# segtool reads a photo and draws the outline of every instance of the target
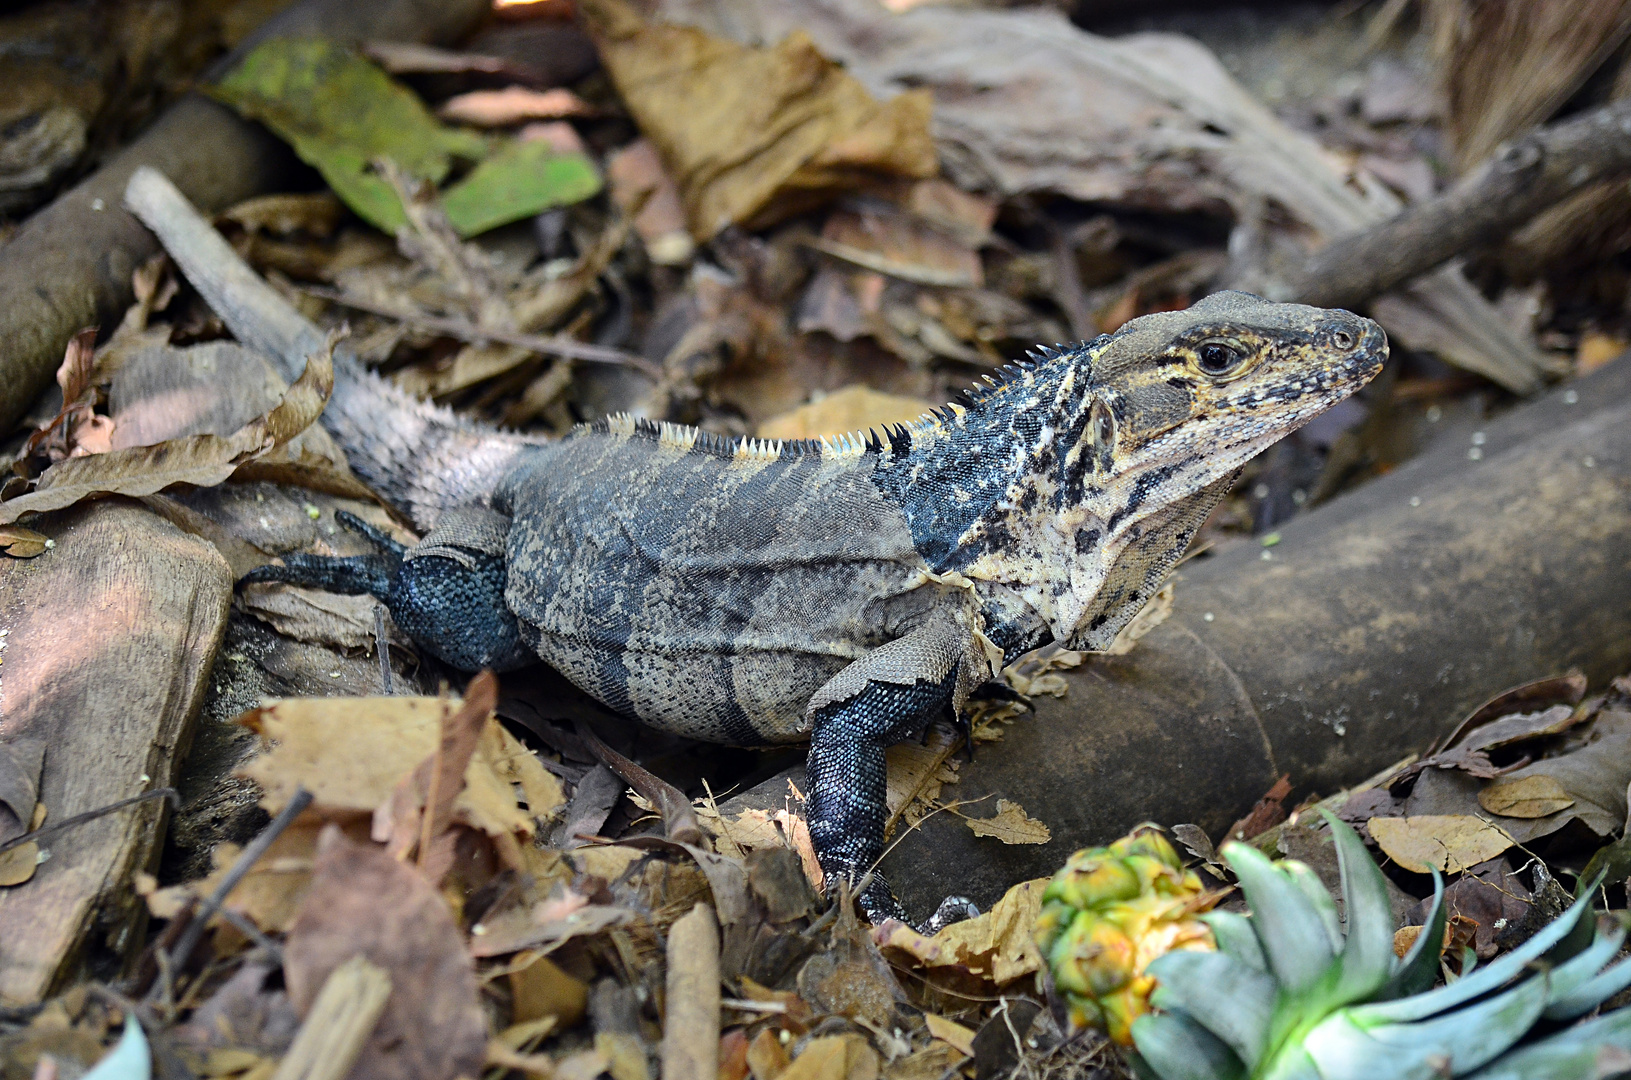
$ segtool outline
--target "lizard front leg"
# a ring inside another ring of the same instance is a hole
[[[907,922],[904,909],[875,867],[883,852],[887,819],[885,750],[938,718],[955,719],[969,684],[980,680],[968,658],[969,633],[949,617],[933,617],[919,628],[852,663],[819,690],[807,709],[814,727],[806,769],[811,791],[808,812],[812,844],[829,884],[841,878],[857,883],[872,871],[871,881],[858,897],[862,909],[874,924],[891,917]],[[949,897],[928,925],[929,931],[972,912],[972,903],[960,897]]]

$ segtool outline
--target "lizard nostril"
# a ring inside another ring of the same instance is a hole
[[[1332,341],[1336,348],[1346,351],[1354,347],[1355,341],[1355,335],[1348,331],[1342,330],[1333,332]]]

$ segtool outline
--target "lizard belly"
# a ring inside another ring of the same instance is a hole
[[[903,517],[881,498],[855,460],[826,460],[816,455],[731,460],[673,443],[600,435],[568,441],[529,468],[502,495],[515,522],[509,539],[506,599],[534,650],[577,685],[610,707],[659,729],[710,741],[747,745],[804,740],[810,734],[804,707],[815,690],[849,663],[896,636],[936,603],[966,601],[957,590],[928,581]]]

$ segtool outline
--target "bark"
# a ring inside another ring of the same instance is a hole
[[[914,914],[927,914],[949,893],[965,893],[986,906],[1014,883],[1052,873],[1077,848],[1110,840],[1143,820],[1197,823],[1215,839],[1285,772],[1299,798],[1351,786],[1441,736],[1488,696],[1518,683],[1579,667],[1596,687],[1631,667],[1631,363],[1624,357],[1588,378],[1488,425],[1478,461],[1459,439],[1280,529],[1283,540],[1270,550],[1251,543],[1189,564],[1179,573],[1173,614],[1124,657],[1095,657],[1069,675],[1066,698],[1037,698],[1036,714],[1016,720],[999,743],[982,746],[943,799],[975,800],[963,813],[990,817],[999,797],[1016,801],[1053,831],[1048,844],[1016,847],[977,837],[950,812],[932,816],[885,860],[882,868]],[[725,804],[726,813],[748,806],[781,808],[788,788],[780,776]]]
[[[1355,307],[1442,264],[1461,253],[1501,239],[1543,211],[1586,187],[1631,174],[1631,101],[1621,101],[1536,130],[1509,143],[1447,191],[1366,230],[1331,242],[1308,258],[1300,276],[1289,284],[1285,297],[1318,306]]]
[[[135,169],[148,164],[171,176],[194,203],[212,213],[246,198],[283,188],[297,175],[297,162],[285,146],[257,124],[246,122],[225,107],[196,94],[181,99],[106,165],[27,220],[10,242],[0,249],[0,430],[8,430],[25,412],[36,395],[49,384],[71,335],[87,325],[114,326],[132,298],[131,272],[159,249],[157,242],[122,206],[124,188]],[[489,7],[481,0],[378,0],[367,4],[344,0],[308,0],[272,19],[210,73],[217,79],[258,43],[272,37],[322,35],[349,42],[369,38],[445,43],[471,29]]]
[[[55,547],[34,559],[0,559],[0,626],[8,630],[0,688],[0,744],[43,740],[44,754],[38,797],[50,823],[174,783],[191,738],[232,598],[231,574],[211,545],[124,501],[108,500],[41,517],[32,526],[55,539]],[[146,912],[131,888],[132,876],[156,864],[164,816],[158,800],[106,815],[40,842],[51,854],[27,882],[0,890],[0,1000],[38,1001],[70,983],[97,946],[128,951]]]

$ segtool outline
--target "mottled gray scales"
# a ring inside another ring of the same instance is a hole
[[[499,492],[499,504],[517,518],[553,523],[511,539],[508,603],[525,625],[539,654],[587,691],[664,730],[714,741],[783,742],[807,739],[810,696],[847,665],[900,635],[956,589],[929,581],[902,517],[866,479],[872,462],[805,456],[723,457],[662,439],[588,431],[530,457]]]

